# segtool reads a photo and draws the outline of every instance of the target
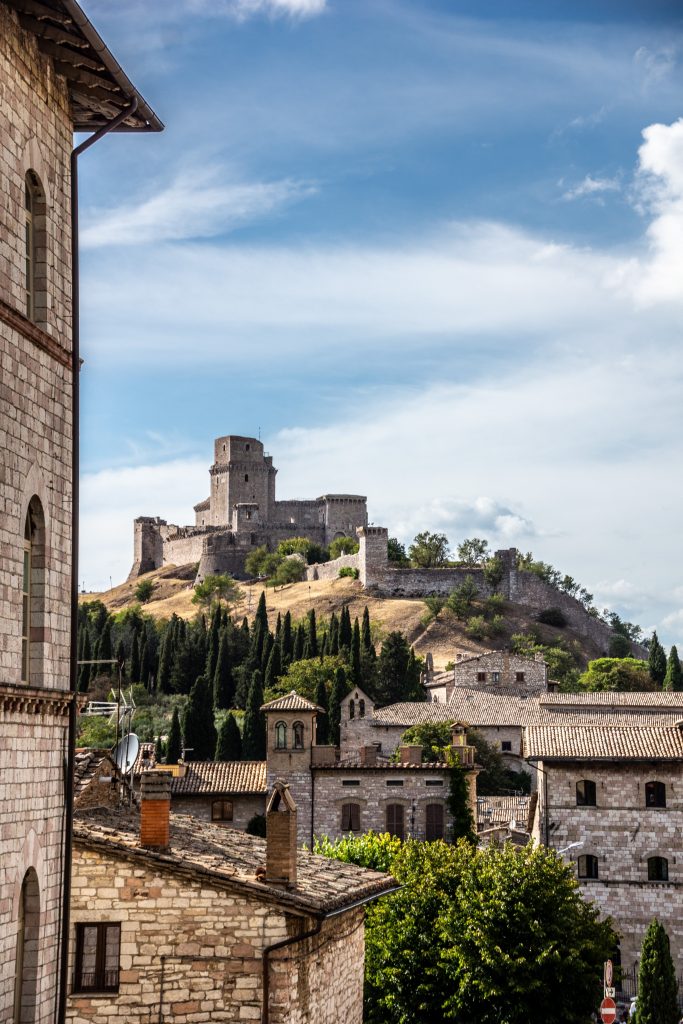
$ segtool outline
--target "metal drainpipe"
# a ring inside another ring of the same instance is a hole
[[[261,1020],[261,1024],[269,1024],[269,958],[271,953],[303,941],[319,934],[323,924],[326,920],[369,903],[381,897],[390,895],[400,890],[403,886],[398,885],[394,887],[358,900],[339,909],[317,917],[317,922],[314,928],[300,934],[278,942],[265,947],[262,953],[262,974],[263,996]]]
[[[544,845],[549,849],[549,830],[548,797],[547,771],[539,766],[538,762],[534,762],[535,771],[543,776],[544,806],[544,832],[545,836]]]
[[[79,432],[80,315],[79,302],[78,188],[78,157],[135,112],[138,106],[138,97],[133,97],[127,107],[117,116],[72,150],[70,163],[71,183],[72,331],[72,497],[71,588],[70,671],[70,690],[72,694],[69,710],[65,803],[64,870],[61,920],[58,938],[60,949],[60,970],[57,1015],[58,1024],[64,1024],[66,1017],[66,1004],[68,973],[69,921],[71,882],[73,811],[73,785],[76,727],[77,655],[78,605],[79,485],[80,457]]]

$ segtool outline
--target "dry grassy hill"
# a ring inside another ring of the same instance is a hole
[[[399,629],[404,633],[418,654],[432,653],[436,669],[441,668],[454,659],[456,651],[479,652],[486,649],[507,647],[511,634],[535,629],[543,642],[551,643],[559,636],[577,645],[576,649],[584,663],[603,654],[596,646],[568,628],[560,629],[539,625],[527,610],[509,602],[504,606],[505,632],[495,639],[479,643],[466,635],[463,624],[445,611],[425,627],[423,623],[427,610],[424,600],[377,597],[365,592],[358,581],[343,578],[335,580],[303,582],[266,590],[267,608],[273,622],[278,613],[289,610],[295,620],[303,618],[312,607],[323,620],[348,605],[351,617],[360,617],[366,604],[374,627],[379,627],[380,635]],[[192,602],[195,566],[168,567],[141,576],[154,582],[153,598],[143,606],[145,612],[159,619],[168,619],[172,614],[191,619],[199,609]],[[136,604],[134,593],[138,580],[120,585],[106,592],[82,594],[81,601],[100,599],[112,613]],[[235,607],[235,617],[252,619],[264,584],[241,584],[242,597]]]

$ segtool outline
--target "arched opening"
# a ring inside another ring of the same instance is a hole
[[[16,942],[14,1006],[13,1024],[33,1024],[36,1018],[37,979],[38,973],[39,951],[40,897],[38,878],[35,870],[31,868],[24,877],[21,889]]]
[[[659,781],[648,781],[645,787],[645,799],[646,807],[651,808],[666,808],[666,788],[665,784]]]
[[[668,881],[669,877],[668,868],[668,862],[667,858],[658,856],[648,858],[648,881]]]
[[[582,855],[578,858],[577,867],[578,877],[584,879],[596,879],[599,877],[598,858],[594,855]]]
[[[596,786],[594,780],[582,780],[576,783],[576,802],[577,806],[596,806]]]
[[[301,751],[304,747],[304,726],[302,722],[298,721],[293,723],[292,729],[293,733],[293,748]]]
[[[276,723],[275,728],[275,750],[284,750],[287,746],[287,727],[285,722],[281,721]]]
[[[354,719],[355,715],[355,703],[353,699],[352,698],[349,702],[349,719]]]
[[[22,582],[22,642],[21,681],[42,686],[44,669],[45,566],[45,521],[42,504],[35,494],[30,500],[24,524]]]
[[[40,325],[45,325],[47,318],[47,250],[46,227],[46,208],[45,193],[38,176],[34,170],[29,170],[25,177],[25,277],[26,317]]]
[[[359,717],[363,718],[364,716],[365,718],[365,702],[362,698],[359,701]]]

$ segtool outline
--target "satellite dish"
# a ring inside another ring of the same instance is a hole
[[[130,733],[122,738],[113,752],[113,757],[117,766],[123,775],[128,774],[131,770],[137,759],[140,748],[140,742],[136,734]]]

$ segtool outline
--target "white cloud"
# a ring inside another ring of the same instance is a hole
[[[272,182],[230,182],[227,172],[221,168],[196,169],[182,173],[169,185],[135,204],[128,203],[109,211],[90,210],[84,214],[85,225],[81,233],[81,243],[84,249],[113,246],[152,244],[157,245],[163,241],[211,237],[227,232],[248,221],[260,218],[289,203],[315,191],[311,185],[287,180]]]
[[[186,0],[187,5],[191,11],[213,15],[224,14],[234,17],[239,20],[258,15],[264,15],[272,17],[287,16],[294,18],[307,18],[322,14],[327,7],[327,0]]]
[[[662,624],[668,629],[677,631],[679,635],[683,632],[683,607],[668,615],[662,620]]]
[[[669,75],[676,65],[677,55],[675,47],[671,46],[664,46],[654,51],[646,46],[641,46],[636,51],[633,58],[636,67],[642,76],[643,89],[659,83]]]
[[[563,193],[563,199],[569,201],[586,197],[597,197],[598,201],[602,202],[601,194],[607,192],[618,192],[621,188],[621,184],[619,178],[593,177],[590,175],[586,175],[582,182]]]

